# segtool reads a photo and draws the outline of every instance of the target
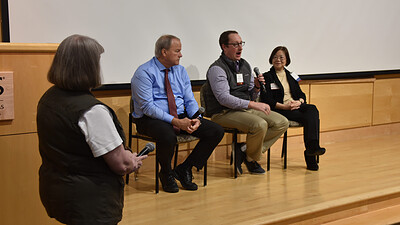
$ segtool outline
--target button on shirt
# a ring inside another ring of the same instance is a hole
[[[135,72],[131,80],[131,88],[134,105],[134,111],[132,114],[134,118],[140,118],[146,115],[152,118],[161,120],[166,122],[171,123],[173,116],[169,114],[167,94],[166,93],[164,80],[165,76],[165,66],[160,63],[155,56],[151,60],[140,66]],[[191,116],[195,114],[198,110],[198,104],[194,97],[189,77],[184,67],[179,64],[169,68],[168,76],[175,99],[178,115],[184,113],[186,109],[188,115]]]

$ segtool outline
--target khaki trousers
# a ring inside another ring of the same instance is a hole
[[[247,146],[246,155],[257,161],[261,160],[261,154],[268,150],[287,129],[289,125],[287,118],[278,113],[271,111],[269,115],[257,110],[250,109],[240,110],[232,110],[225,110],[221,113],[215,114],[211,117],[211,120],[224,127],[231,128],[235,128],[242,132],[247,133],[246,144]]]

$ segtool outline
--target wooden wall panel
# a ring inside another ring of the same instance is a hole
[[[0,135],[19,133],[36,132],[36,110],[38,101],[43,94],[51,85],[47,80],[47,73],[50,67],[53,57],[53,53],[41,53],[33,54],[23,53],[19,54],[13,53],[0,53],[0,71],[14,71],[14,110],[15,120],[0,121]]]
[[[4,136],[0,136],[1,149],[0,154],[0,178],[1,182],[0,189],[0,197],[1,201],[0,208],[0,224],[26,225],[27,224],[60,224],[48,217],[44,208],[41,203],[39,195],[39,178],[38,171],[41,164],[41,160],[38,148],[38,139],[36,133],[29,134]]]
[[[372,112],[373,90],[373,80],[369,80],[365,82],[361,81],[352,83],[341,82],[321,83],[312,84],[310,88],[310,93],[311,97],[310,102],[317,105],[320,113],[321,131],[335,130],[342,129],[359,127],[372,125]]]
[[[373,125],[376,125],[389,123],[400,122],[400,78],[393,78],[391,79],[380,79],[376,80],[374,87],[374,93],[373,114]]]
[[[38,171],[41,161],[40,155],[38,149],[38,143],[36,129],[36,111],[38,101],[43,94],[51,85],[47,80],[47,74],[55,52],[57,45],[53,44],[10,44],[0,43],[0,71],[14,71],[14,120],[0,121],[0,178],[1,182],[0,189],[1,196],[0,213],[0,224],[14,224],[18,225],[31,224],[60,224],[48,217],[40,201],[38,187]]]

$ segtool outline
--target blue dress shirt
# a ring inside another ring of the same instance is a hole
[[[131,88],[134,105],[134,111],[132,114],[134,118],[140,118],[144,115],[170,123],[174,117],[170,114],[169,114],[168,101],[164,83],[165,73],[165,66],[159,62],[160,61],[155,57],[137,68],[131,80]],[[184,67],[180,65],[176,65],[169,68],[168,76],[175,99],[178,115],[184,113],[186,108],[187,115],[192,116],[198,111],[198,104],[195,99],[192,90],[190,79]]]

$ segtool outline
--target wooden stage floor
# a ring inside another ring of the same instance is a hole
[[[203,172],[194,171],[195,181],[199,186],[199,190],[193,192],[180,189],[179,193],[164,193],[160,186],[160,193],[156,195],[154,191],[154,171],[141,172],[137,181],[132,180],[125,188],[125,202],[124,215],[121,225],[134,224],[288,224],[292,223],[309,224],[320,224],[400,204],[400,132],[387,133],[385,129],[373,131],[383,133],[376,135],[364,135],[365,129],[356,129],[347,131],[333,137],[328,134],[321,134],[322,145],[327,148],[326,154],[320,157],[320,170],[316,172],[306,170],[303,154],[304,148],[300,137],[289,138],[288,149],[288,169],[282,170],[283,163],[280,157],[280,143],[276,143],[272,149],[271,156],[271,170],[262,175],[250,175],[243,164],[244,174],[234,179],[229,160],[225,158],[225,150],[219,151],[224,157],[213,155],[208,164],[208,184],[205,188],[202,184]],[[400,221],[400,212],[390,222],[380,219],[371,224],[388,224]],[[150,157],[146,160],[154,161],[154,157]],[[266,168],[265,159],[261,165]]]

